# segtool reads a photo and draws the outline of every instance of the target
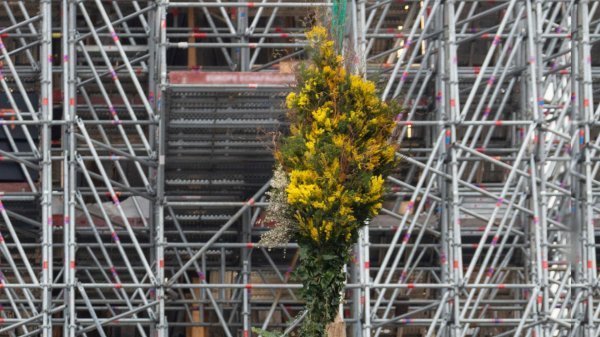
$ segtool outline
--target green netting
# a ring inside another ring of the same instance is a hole
[[[343,39],[345,30],[346,10],[347,5],[347,1],[343,0],[334,0],[332,10],[332,34],[337,44],[338,49],[341,50],[343,43]]]

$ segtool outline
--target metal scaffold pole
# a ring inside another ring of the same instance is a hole
[[[41,178],[41,198],[42,216],[41,220],[42,230],[42,324],[42,336],[47,337],[52,336],[53,331],[52,314],[51,316],[53,288],[52,290],[54,269],[52,245],[53,239],[52,200],[53,183],[52,176],[51,143],[51,130],[49,124],[45,123],[42,127],[40,143],[41,147],[41,163],[42,167]],[[39,61],[41,68],[40,84],[41,102],[41,109],[40,113],[42,121],[48,122],[53,120],[52,101],[52,92],[53,88],[52,73],[53,54],[52,49],[52,10],[50,1],[41,1],[42,21],[41,26],[41,46]],[[28,333],[25,327],[24,332]],[[5,61],[10,60],[6,57]]]

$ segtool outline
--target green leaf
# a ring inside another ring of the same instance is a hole
[[[325,254],[327,255],[322,255],[322,259],[326,261],[328,261],[338,259],[338,256],[334,255]]]
[[[264,337],[280,337],[282,334],[282,332],[277,331],[271,332],[261,329],[254,327],[252,327],[251,330],[256,334],[262,335]]]

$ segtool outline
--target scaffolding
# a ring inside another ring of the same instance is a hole
[[[269,148],[273,135],[287,128],[282,101],[294,82],[287,70],[304,57],[306,17],[328,13],[332,2],[258,1],[200,1],[0,0],[0,323],[0,336],[252,336],[251,328],[290,331],[299,322],[302,306],[293,277],[298,247],[294,242],[270,250],[256,244],[269,225],[262,222],[273,161]],[[389,183],[382,213],[362,230],[348,274],[344,316],[349,336],[527,336],[600,336],[600,287],[597,261],[600,249],[600,97],[600,2],[589,0],[347,0],[344,53],[351,69],[378,83],[382,99],[398,101],[402,109],[395,119],[400,162]]]

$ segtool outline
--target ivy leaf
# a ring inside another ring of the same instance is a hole
[[[322,259],[325,261],[327,261],[334,260],[338,258],[337,256],[333,255],[325,254],[327,255],[322,255]]]

